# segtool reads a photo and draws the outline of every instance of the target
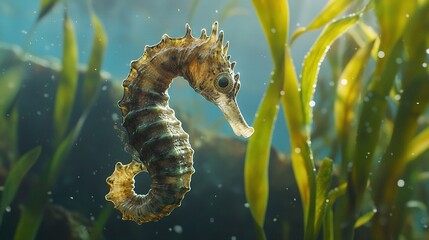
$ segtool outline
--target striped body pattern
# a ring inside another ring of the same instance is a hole
[[[113,173],[106,181],[110,187],[110,191],[106,196],[106,200],[113,202],[114,206],[122,213],[123,220],[132,220],[139,224],[151,221],[156,221],[170,214],[175,208],[179,207],[184,196],[190,189],[191,176],[194,172],[193,163],[193,150],[189,142],[189,136],[183,129],[180,122],[168,104],[169,98],[168,89],[174,77],[181,76],[186,79],[194,90],[219,107],[230,124],[235,134],[249,137],[253,132],[253,128],[249,127],[243,118],[236,102],[236,96],[240,86],[239,75],[232,72],[236,62],[229,62],[230,58],[227,54],[229,43],[223,46],[223,32],[218,33],[218,22],[212,24],[212,33],[208,37],[204,28],[200,38],[193,38],[190,27],[186,23],[186,33],[184,37],[174,39],[165,34],[159,44],[152,46],[146,46],[144,53],[138,60],[132,61],[129,76],[123,81],[124,93],[123,98],[118,102],[122,113],[123,126],[128,134],[128,144],[135,150],[139,159],[125,165],[118,162]],[[143,195],[134,193],[134,176],[141,172],[148,172],[152,180],[149,192]]]

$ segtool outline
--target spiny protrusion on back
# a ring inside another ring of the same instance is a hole
[[[222,45],[224,36],[224,32],[221,30],[219,33],[219,35],[217,41],[218,44]]]
[[[223,51],[224,55],[227,55],[227,52],[229,48],[229,42],[228,40],[223,48]]]
[[[240,75],[240,73],[236,73],[234,76],[235,81],[239,81]]]
[[[191,31],[192,31],[189,24],[187,22],[185,25],[185,37],[188,38],[192,38]]]
[[[164,44],[168,43],[171,39],[168,35],[169,34],[163,34],[163,36],[161,38],[161,43]]]
[[[201,31],[201,34],[200,39],[205,40],[208,38],[207,33],[205,28],[204,27]]]
[[[213,42],[217,41],[218,39],[218,23],[216,20],[212,25],[212,31],[210,36],[210,40]]]
[[[233,70],[236,64],[235,60],[234,62],[232,62],[230,66],[231,70]]]

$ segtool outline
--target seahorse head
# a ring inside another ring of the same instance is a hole
[[[189,61],[187,71],[187,76],[192,87],[197,92],[220,108],[233,130],[237,136],[250,137],[255,130],[247,124],[243,117],[237,104],[236,97],[240,87],[240,74],[233,71],[236,62],[230,62],[230,57],[227,53],[229,42],[223,45],[223,39],[224,35],[223,31],[218,32],[218,22],[212,24],[212,31],[210,36],[207,36],[204,28],[200,38],[201,44],[195,45],[195,55]],[[187,34],[190,33],[189,25],[187,25]]]

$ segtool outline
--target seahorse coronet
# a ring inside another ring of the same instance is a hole
[[[175,117],[175,113],[168,105],[169,98],[168,89],[174,77],[181,76],[186,79],[195,91],[219,107],[230,124],[235,134],[249,137],[253,132],[253,128],[248,126],[239,109],[236,100],[236,96],[240,87],[239,74],[233,72],[235,62],[230,63],[230,57],[227,53],[229,46],[229,41],[223,46],[224,33],[218,30],[218,23],[214,21],[210,37],[206,35],[206,30],[202,29],[200,38],[192,37],[192,31],[189,24],[185,24],[185,36],[178,38],[171,38],[165,33],[158,44],[150,46],[146,46],[143,54],[140,58],[131,62],[131,68],[128,77],[123,81],[124,93],[118,104],[122,114],[122,124],[128,135],[128,145],[137,153],[139,161],[133,160],[128,164],[116,163],[114,172],[106,180],[110,189],[105,198],[113,203],[115,208],[121,212],[123,220],[132,220],[139,224],[151,221],[156,221],[169,214],[176,208],[180,206],[185,194],[190,191],[191,177],[195,171],[193,167],[193,156],[194,152],[189,141],[189,135],[183,130],[181,122]],[[135,176],[142,172],[146,172],[151,176],[152,182],[147,194],[136,194],[134,190]]]

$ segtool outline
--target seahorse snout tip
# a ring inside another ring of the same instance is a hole
[[[254,133],[254,128],[252,127],[248,127],[245,131],[241,133],[243,137],[248,138]]]
[[[235,135],[239,136],[243,136],[244,138],[248,138],[254,133],[254,129],[253,127],[249,127],[246,123],[238,125],[237,122],[231,123],[230,121],[230,124],[235,134]]]

